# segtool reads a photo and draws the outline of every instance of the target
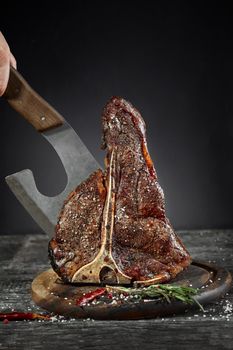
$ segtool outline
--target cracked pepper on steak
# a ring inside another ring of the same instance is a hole
[[[145,123],[140,114],[130,103],[120,97],[113,97],[104,108],[102,116],[103,137],[102,148],[107,148],[107,154],[105,159],[106,171],[98,170],[94,172],[71,193],[63,205],[56,228],[54,237],[49,243],[49,256],[54,269],[64,282],[71,282],[74,275],[81,267],[91,262],[98,254],[101,244],[101,229],[103,214],[107,193],[107,188],[106,184],[111,152],[114,148],[116,153],[115,160],[116,164],[114,176],[115,184],[115,195],[114,222],[112,234],[112,256],[120,270],[135,281],[150,280],[158,275],[158,282],[166,282],[173,278],[191,263],[191,258],[181,241],[174,231],[165,213],[164,194],[158,182],[156,172],[147,149],[145,133]]]

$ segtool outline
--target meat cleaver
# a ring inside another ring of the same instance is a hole
[[[68,194],[93,171],[100,167],[100,166],[75,131],[57,111],[32,89],[18,71],[11,67],[8,85],[4,95],[11,107],[17,111],[22,116],[52,145],[60,158],[66,172],[68,181],[64,190],[56,196],[52,197],[45,196],[38,191],[31,169],[26,169],[6,177],[6,181],[13,193],[28,212],[42,229],[46,233],[51,237],[53,235],[58,216],[64,201]]]

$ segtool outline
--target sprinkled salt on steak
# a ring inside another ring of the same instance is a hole
[[[65,202],[56,227],[55,237],[49,242],[49,254],[53,268],[64,281],[70,281],[74,273],[81,267],[94,259],[100,249],[101,233],[100,229],[102,220],[102,216],[106,194],[106,190],[104,186],[104,178],[102,170],[98,170],[92,173],[88,179],[80,184],[69,196]]]
[[[96,264],[92,264],[92,271],[87,271],[84,266],[100,259],[101,245],[106,237],[106,248],[102,255],[104,261],[112,261],[109,265],[112,273],[106,270],[111,279],[117,270],[130,279],[148,283],[168,281],[190,264],[191,259],[183,244],[175,233],[165,215],[164,194],[158,182],[156,172],[147,149],[145,133],[145,124],[139,112],[128,102],[121,98],[113,97],[105,107],[102,115],[103,133],[102,148],[106,148],[107,152],[105,161],[106,165],[105,173],[99,170],[91,174],[89,178],[77,187],[66,201],[61,213],[54,237],[49,243],[49,254],[53,267],[63,280],[71,282],[80,281],[80,267],[83,271],[82,280],[90,282],[94,281],[93,273],[97,273]],[[104,276],[101,272],[101,279],[104,280]]]

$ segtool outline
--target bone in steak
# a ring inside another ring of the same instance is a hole
[[[145,133],[145,124],[139,112],[128,102],[121,98],[113,97],[108,103],[104,109],[102,117],[103,131],[103,142],[102,147],[107,149],[107,154],[105,159],[106,167],[105,173],[99,170],[93,173],[70,194],[61,211],[54,238],[49,242],[49,254],[53,268],[62,279],[67,282],[90,282],[97,283],[105,281],[109,283],[129,283],[133,281],[146,284],[164,282],[168,281],[190,264],[191,257],[174,231],[165,215],[164,194],[158,182],[156,172],[147,149]]]

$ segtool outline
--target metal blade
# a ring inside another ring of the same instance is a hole
[[[77,187],[77,185],[88,177],[90,173],[101,167],[73,129],[66,121],[63,125],[49,131],[41,133],[53,147],[59,155],[67,174],[68,181],[65,190],[58,195],[53,197],[48,197],[40,193],[37,188],[32,171],[28,169],[22,171],[8,176],[5,178],[7,183],[17,198],[34,219],[41,228],[51,237],[54,232],[54,228],[57,222],[58,216],[65,199],[70,192]]]

